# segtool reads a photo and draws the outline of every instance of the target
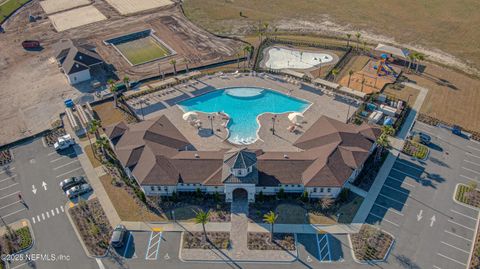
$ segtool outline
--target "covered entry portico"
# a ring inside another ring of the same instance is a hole
[[[255,202],[255,185],[253,184],[225,184],[225,190],[226,202],[231,202],[235,200],[235,201],[243,199],[247,199],[249,203],[250,202]]]

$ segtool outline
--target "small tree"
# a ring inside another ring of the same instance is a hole
[[[351,46],[350,45],[350,40],[352,35],[349,33],[346,34],[347,38],[347,47]]]
[[[107,138],[105,137],[100,137],[100,138],[96,140],[96,146],[101,149],[102,155],[106,158],[107,158],[107,154],[105,149],[108,147],[109,143]]]
[[[278,199],[285,199],[286,197],[285,191],[284,188],[280,188],[277,194]]]
[[[194,211],[196,215],[195,218],[195,223],[198,224],[202,224],[202,227],[205,241],[207,240],[207,236],[206,231],[205,224],[208,223],[210,215],[210,211],[205,212],[203,209],[198,210],[200,211]]]
[[[301,201],[305,203],[308,202],[309,198],[308,192],[306,191],[305,191],[301,194],[300,199]]]
[[[118,107],[117,97],[117,93],[118,89],[116,85],[114,80],[110,79],[106,82],[108,83],[110,92],[113,94],[114,100],[114,106],[115,108]]]
[[[219,203],[221,199],[220,200],[220,195],[217,191],[215,192],[213,197],[215,202],[218,203]]]
[[[348,86],[346,87],[350,87],[351,77],[354,73],[354,71],[353,70],[349,70],[348,75],[349,73]]]
[[[335,202],[334,199],[330,198],[331,197],[328,197],[320,199],[319,204],[322,211],[327,212],[333,206]]]
[[[339,74],[340,70],[336,68],[335,68],[331,70],[331,74],[333,75],[334,82],[335,81],[338,74]]]
[[[257,200],[259,202],[263,202],[265,198],[263,192],[264,191],[260,191],[258,195]]]
[[[173,67],[174,71],[174,75],[176,75],[177,72],[176,67],[176,61],[177,60],[173,59],[169,62]]]
[[[270,224],[271,227],[270,232],[270,241],[271,243],[273,239],[274,229],[274,225],[278,218],[278,215],[276,214],[272,211],[271,211],[266,214],[264,214],[263,218],[264,222]]]
[[[360,41],[361,33],[359,32],[358,31],[355,35],[356,39],[356,49],[358,52]]]
[[[130,78],[128,76],[124,76],[123,81],[128,92],[129,89],[130,91]]]

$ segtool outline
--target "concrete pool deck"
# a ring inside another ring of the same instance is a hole
[[[272,123],[272,114],[266,113],[258,118],[261,126],[258,132],[260,139],[247,147],[252,148],[260,148],[271,151],[300,151],[291,144],[298,139],[304,131],[308,129],[319,117],[323,115],[345,122],[349,109],[351,116],[357,108],[353,105],[349,105],[345,100],[340,97],[330,96],[323,93],[317,88],[307,84],[302,83],[298,86],[285,82],[281,77],[269,75],[266,79],[262,77],[223,75],[225,76],[207,76],[164,90],[169,91],[174,90],[176,98],[160,100],[151,98],[150,106],[156,106],[160,109],[145,115],[145,119],[154,118],[165,114],[192,144],[199,150],[217,150],[222,148],[245,147],[241,145],[234,145],[225,140],[228,134],[227,129],[221,125],[226,121],[216,114],[213,123],[214,134],[212,136],[210,121],[205,113],[198,113],[203,128],[199,130],[182,119],[183,113],[182,109],[175,104],[185,99],[218,89],[240,86],[245,87],[257,87],[271,89],[291,96],[309,101],[313,104],[304,112],[304,122],[296,133],[289,132],[287,129],[291,124],[287,117],[289,113],[278,114],[275,121],[275,135],[271,133]]]

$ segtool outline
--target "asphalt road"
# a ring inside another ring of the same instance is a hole
[[[47,254],[47,256],[40,257],[34,263],[37,268],[99,268],[96,261],[87,257],[66,215],[67,206],[67,198],[57,183],[66,177],[83,175],[83,170],[72,148],[59,153],[44,145],[41,139],[34,139],[12,149],[15,161],[9,165],[9,169],[3,168],[4,173],[0,175],[1,185],[4,189],[0,191],[0,212],[7,224],[22,219],[27,219],[31,223],[35,238],[35,246],[26,253],[28,254]],[[9,265],[13,268],[28,268],[28,264],[24,261],[16,261]],[[24,202],[19,202],[18,193],[22,195]],[[56,256],[56,260],[52,261],[52,254]]]

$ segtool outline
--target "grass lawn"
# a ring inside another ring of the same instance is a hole
[[[351,223],[363,201],[363,197],[357,195],[351,192],[350,191],[348,200],[339,207],[338,209],[334,210],[334,214],[320,214],[316,212],[309,212],[309,223],[314,224],[327,224],[347,223]]]
[[[6,18],[7,17],[20,7],[29,1],[30,0],[6,0],[0,2],[0,23],[2,23]]]
[[[401,87],[390,84],[385,87],[385,88],[383,92],[385,94],[388,96],[393,96],[394,98],[406,101],[408,100],[410,104],[414,104],[419,92],[419,91],[415,89],[410,87],[403,86]]]
[[[274,211],[278,213],[278,216],[277,223],[286,224],[304,224],[306,216],[307,210],[298,205],[285,203],[286,204],[282,204],[278,205]]]
[[[170,55],[171,53],[168,49],[152,37],[148,35],[148,37],[136,39],[131,41],[115,45],[121,52],[133,65],[137,65]]]
[[[101,121],[103,127],[104,127],[118,123],[126,120],[126,119],[123,112],[118,109],[114,109],[113,101],[111,102],[107,102],[94,106],[93,109]]]
[[[110,175],[103,175],[100,179],[111,201],[120,217],[121,221],[165,221],[166,219],[153,213],[148,211],[146,208],[139,206],[132,196],[122,187],[117,187],[111,184],[112,179]]]
[[[88,146],[84,147],[84,151],[89,159],[91,163],[94,168],[101,166],[102,164],[93,154],[92,148],[89,144]]]

